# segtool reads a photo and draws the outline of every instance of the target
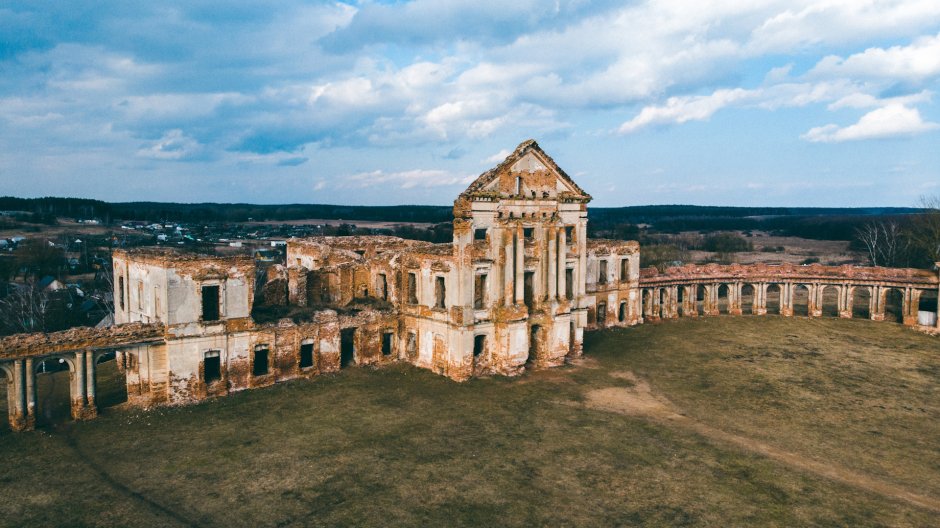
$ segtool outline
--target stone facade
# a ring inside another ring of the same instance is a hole
[[[682,315],[718,315],[723,298],[726,313],[741,314],[745,289],[751,293],[751,314],[766,314],[768,291],[778,291],[780,315],[793,315],[793,293],[800,287],[808,288],[808,316],[819,316],[827,287],[837,288],[838,316],[850,316],[855,293],[870,288],[871,319],[883,318],[887,292],[900,290],[905,324],[916,325],[917,303],[923,292],[938,292],[938,273],[920,270],[808,266],[688,266],[664,271],[640,270],[637,242],[587,239],[587,203],[592,199],[533,141],[525,141],[500,165],[478,177],[454,202],[454,242],[433,244],[390,237],[323,237],[288,241],[286,264],[268,267],[257,285],[255,262],[251,258],[196,255],[160,249],[117,251],[114,256],[115,326],[103,329],[75,329],[60,333],[21,335],[0,339],[0,370],[7,382],[10,422],[16,431],[34,427],[36,410],[36,364],[54,358],[68,365],[73,418],[84,419],[95,417],[95,371],[99,358],[114,353],[126,378],[129,404],[141,406],[187,403],[287,380],[336,371],[347,366],[404,361],[459,381],[482,375],[517,375],[531,368],[555,367],[581,355],[585,329],[624,326]],[[260,318],[257,304],[278,315]]]

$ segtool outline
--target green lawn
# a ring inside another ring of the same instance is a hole
[[[106,411],[95,421],[23,434],[0,433],[0,525],[15,526],[225,526],[391,525],[763,526],[934,526],[939,513],[800,469],[667,420],[597,410],[586,404],[588,392],[603,388],[632,386],[621,373],[631,370],[679,412],[712,428],[835,465],[940,501],[940,341],[888,323],[768,317],[718,318],[677,321],[590,334],[583,364],[509,379],[493,378],[458,384],[416,368],[352,369],[310,381],[297,381],[178,409]]]

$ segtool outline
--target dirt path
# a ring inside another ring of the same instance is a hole
[[[772,459],[791,467],[890,498],[902,501],[929,510],[940,513],[940,499],[916,493],[904,488],[835,464],[820,461],[780,449],[754,439],[723,431],[678,413],[670,402],[660,395],[654,394],[648,383],[629,372],[613,372],[612,376],[632,381],[633,387],[610,387],[591,391],[586,394],[586,405],[591,408],[633,416],[639,416],[689,429],[707,438],[736,446]]]

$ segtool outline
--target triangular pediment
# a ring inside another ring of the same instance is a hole
[[[580,188],[538,145],[534,140],[529,140],[519,145],[504,161],[492,169],[480,175],[461,196],[465,198],[503,198],[510,199],[514,198],[582,201],[587,202],[592,198]]]

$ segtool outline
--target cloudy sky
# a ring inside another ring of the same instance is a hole
[[[924,194],[940,193],[940,0],[750,0],[746,1],[418,0],[399,2],[259,2],[15,0],[0,4],[0,194],[78,196],[120,201],[139,200],[280,203],[447,204],[473,178],[528,138],[535,138],[602,206],[674,203],[715,205],[908,206]]]

